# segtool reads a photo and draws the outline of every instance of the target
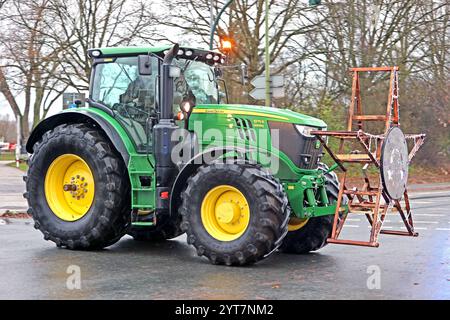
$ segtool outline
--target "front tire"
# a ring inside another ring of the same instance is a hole
[[[34,147],[34,153],[31,157],[26,178],[26,192],[23,196],[27,199],[29,207],[28,211],[32,216],[35,222],[34,226],[42,232],[45,240],[49,240],[55,242],[57,246],[73,249],[98,249],[106,247],[118,241],[125,233],[129,225],[131,216],[130,197],[130,188],[125,165],[120,157],[103,134],[85,124],[63,124],[44,134],[42,138]]]
[[[269,174],[257,166],[249,164],[232,164],[214,163],[210,165],[204,165],[199,168],[196,174],[189,178],[187,188],[182,194],[183,203],[180,209],[182,217],[182,227],[187,235],[187,241],[196,248],[198,255],[207,257],[213,264],[242,265],[254,263],[264,258],[277,249],[287,232],[287,225],[289,214],[287,206],[288,201],[280,183]]]

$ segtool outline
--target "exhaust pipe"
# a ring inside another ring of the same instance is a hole
[[[173,89],[174,83],[173,79],[170,74],[170,71],[173,60],[177,54],[179,50],[179,45],[175,44],[169,51],[165,56],[163,61],[162,68],[162,95],[161,108],[160,119],[172,119],[173,117],[172,113],[173,101]]]
[[[153,128],[153,152],[156,162],[156,208],[157,213],[165,214],[169,214],[169,193],[178,172],[177,166],[172,162],[171,153],[178,141],[172,141],[171,138],[173,132],[179,128],[174,122],[172,113],[173,105],[173,100],[174,80],[170,73],[172,63],[179,49],[179,45],[175,44],[164,57],[162,68],[161,87],[162,91],[160,109],[159,122]]]

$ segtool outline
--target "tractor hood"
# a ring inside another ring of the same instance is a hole
[[[263,106],[251,105],[225,104],[201,104],[203,105],[198,105],[194,108],[193,113],[231,114],[236,115],[245,115],[255,117],[259,117],[274,121],[285,122],[322,128],[327,126],[325,122],[317,118],[295,112],[291,110],[268,107]]]

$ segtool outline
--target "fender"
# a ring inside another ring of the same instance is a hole
[[[111,143],[123,158],[125,165],[128,165],[129,159],[130,158],[129,154],[134,151],[134,146],[130,140],[124,142],[123,138],[127,135],[120,135],[117,128],[121,128],[115,119],[103,111],[90,109],[80,109],[72,111],[65,111],[42,120],[33,130],[26,144],[26,149],[28,153],[34,153],[33,147],[37,141],[41,139],[45,132],[49,131],[62,124],[75,123],[88,123],[101,129],[109,139]]]

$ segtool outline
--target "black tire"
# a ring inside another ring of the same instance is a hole
[[[155,226],[149,227],[132,226],[128,232],[128,234],[132,236],[134,240],[139,241],[144,241],[155,242],[173,239],[185,233],[181,229],[181,217],[178,213],[175,217],[170,218],[166,221],[162,221],[158,222]]]
[[[294,231],[289,231],[280,247],[280,251],[287,253],[304,254],[309,252],[318,250],[327,244],[326,240],[331,234],[334,216],[332,215],[310,218],[306,224],[301,229]],[[326,185],[327,193],[330,203],[336,202],[338,197],[339,187],[339,181],[335,172],[331,172],[324,175],[327,181]],[[319,169],[326,171],[329,168],[324,164],[320,164]]]
[[[196,173],[188,179],[186,189],[182,194],[182,205],[180,209],[182,217],[182,229],[186,232],[188,243],[196,248],[198,255],[207,257],[213,264],[242,265],[254,263],[266,257],[278,248],[287,232],[287,225],[289,216],[288,201],[281,184],[268,173],[255,165],[249,164],[235,164],[213,163],[214,164],[201,166]],[[219,185],[229,185],[235,187],[246,197],[250,210],[250,218],[248,226],[240,237],[231,241],[220,241],[209,234],[202,223],[201,214],[201,206],[204,198],[208,191]]]
[[[129,225],[131,216],[130,193],[130,186],[126,168],[119,154],[113,149],[105,136],[97,130],[84,124],[63,124],[44,134],[41,140],[34,145],[34,152],[29,161],[29,167],[26,178],[26,192],[23,196],[27,199],[29,207],[28,211],[32,216],[35,222],[34,227],[42,232],[45,240],[54,241],[58,247],[66,247],[70,249],[100,249],[111,245],[119,240],[125,233]],[[93,202],[88,212],[78,220],[69,222],[61,219],[55,215],[48,205],[45,194],[44,183],[46,173],[51,163],[59,156],[65,154],[74,154],[80,157],[87,163],[91,170],[95,181],[95,193]]]

